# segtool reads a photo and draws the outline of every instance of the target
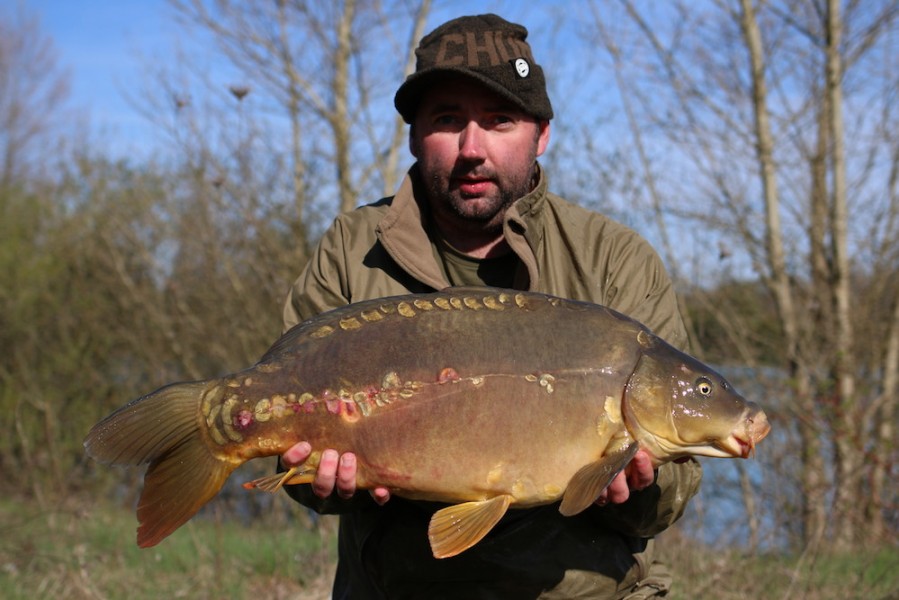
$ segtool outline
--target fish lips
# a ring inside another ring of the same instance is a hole
[[[770,424],[765,413],[754,405],[749,407],[746,415],[740,424],[730,436],[716,445],[724,454],[714,456],[748,458],[754,455],[756,445],[770,433]]]

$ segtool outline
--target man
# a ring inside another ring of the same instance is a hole
[[[657,255],[639,235],[611,220],[568,203],[547,191],[547,180],[537,161],[548,145],[552,112],[541,67],[533,60],[525,28],[490,14],[451,20],[423,38],[417,50],[417,71],[408,77],[395,96],[396,107],[410,127],[410,149],[416,160],[396,195],[337,217],[291,290],[285,308],[285,327],[350,302],[411,292],[431,292],[452,285],[487,285],[532,290],[608,305],[635,318],[675,345],[684,346],[686,337],[670,281]],[[317,448],[323,451],[314,484],[286,488],[293,497],[318,511],[340,513],[339,556],[334,598],[643,598],[666,595],[671,577],[652,558],[653,536],[677,520],[698,488],[701,472],[696,462],[664,465],[655,473],[642,450],[588,510],[574,517],[562,517],[555,505],[509,512],[482,542],[454,558],[433,559],[426,537],[427,522],[438,505],[392,498],[386,489],[355,493],[355,456]],[[281,456],[282,466],[299,465],[313,450],[303,441]]]

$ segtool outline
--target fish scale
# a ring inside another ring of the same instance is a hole
[[[655,466],[684,456],[747,457],[770,429],[762,409],[740,397],[719,374],[655,336],[641,324],[606,307],[534,293],[490,288],[453,288],[442,292],[385,298],[352,304],[314,317],[285,333],[254,367],[215,380],[171,384],[126,405],[93,427],[84,444],[89,455],[102,463],[149,465],[138,510],[138,545],[154,546],[185,522],[218,492],[233,469],[250,459],[281,454],[298,441],[309,441],[314,453],[305,466],[246,484],[268,490],[312,481],[318,457],[327,448],[356,453],[358,488],[388,487],[394,495],[451,504],[434,515],[427,535],[437,558],[456,555],[481,540],[507,510],[557,502],[566,516],[585,510],[640,447],[650,455]]]

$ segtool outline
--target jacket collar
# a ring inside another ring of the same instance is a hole
[[[400,267],[419,281],[437,290],[445,289],[449,284],[433,256],[430,240],[428,236],[427,214],[422,210],[423,200],[421,206],[415,195],[415,182],[418,178],[417,168],[414,164],[408,171],[390,205],[387,212],[377,225],[376,232],[379,240],[388,253]]]
[[[539,276],[535,252],[541,247],[544,233],[544,221],[542,214],[545,209],[548,185],[544,172],[538,163],[537,168],[537,182],[533,190],[512,204],[507,211],[504,220],[504,235],[511,248],[519,257],[526,268],[527,274],[527,281],[521,280],[517,276],[516,287],[533,291],[538,290]]]

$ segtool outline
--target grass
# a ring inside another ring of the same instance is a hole
[[[242,525],[233,518],[234,511],[220,505],[191,521],[154,548],[142,550],[135,546],[136,519],[132,511],[116,506],[110,501],[71,497],[44,511],[32,503],[7,497],[0,501],[0,596],[7,599],[124,599],[133,600],[168,598],[207,599],[328,599],[334,566],[336,530],[334,518],[323,518],[315,525],[303,517],[285,523],[285,514],[303,514],[285,504]],[[704,547],[681,536],[674,530],[660,537],[660,554],[676,575],[671,600],[770,598],[817,600],[877,599],[884,600],[899,598],[899,549],[891,545],[845,555],[809,550],[800,555],[745,555],[736,549]],[[275,501],[289,503],[286,498]]]
[[[832,553],[826,548],[807,548],[802,554],[748,554],[735,549],[703,547],[679,538],[674,531],[673,535],[663,534],[660,539],[660,556],[670,565],[675,577],[675,584],[670,597],[674,600],[694,600],[700,598],[713,598],[717,600],[756,598],[794,600],[899,600],[899,548],[892,546],[880,546],[848,553]]]
[[[10,600],[44,598],[126,598],[130,600],[167,598],[314,599],[329,597],[336,547],[336,525],[331,518],[322,519],[314,529],[307,523],[278,524],[264,518],[250,527],[229,520],[218,510],[207,511],[203,519],[194,519],[153,549],[139,549],[135,543],[136,518],[131,510],[68,500],[50,512],[8,499],[0,502],[0,594]]]

